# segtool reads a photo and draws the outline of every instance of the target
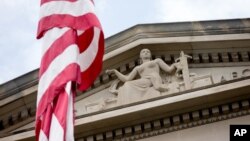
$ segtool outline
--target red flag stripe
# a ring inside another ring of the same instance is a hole
[[[48,135],[50,131],[50,126],[52,114],[52,106],[50,103],[47,107],[46,111],[42,118],[42,122],[43,121],[41,125],[41,129],[43,129],[43,134],[45,134],[48,139],[49,136]]]
[[[85,51],[90,45],[93,39],[94,35],[94,28],[89,28],[89,29],[84,31],[84,33],[80,34],[77,39],[77,43],[79,47],[79,52],[81,53]]]
[[[61,27],[59,28],[66,27],[71,27],[74,29],[76,29],[84,31],[88,29],[93,27],[93,26],[98,28],[101,29],[102,29],[99,21],[95,14],[91,13],[90,13],[77,17],[75,17],[71,15],[58,15],[56,14],[40,19],[38,27],[38,31],[37,36],[38,39],[41,38],[46,31],[51,29],[54,27]]]
[[[63,116],[67,115],[67,110],[64,110],[68,108],[68,95],[66,91],[64,89],[64,93],[63,91],[60,95],[58,95],[57,101],[54,103],[57,103],[54,108],[54,114],[62,127],[64,128],[62,129],[66,129],[66,118]]]
[[[55,1],[63,1],[72,2],[76,2],[78,0],[41,0],[41,5],[42,5],[48,2]]]

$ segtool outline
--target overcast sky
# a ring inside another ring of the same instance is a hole
[[[208,20],[221,19],[244,18],[250,18],[250,0],[95,0],[97,14],[102,24],[106,38],[117,33],[137,24],[148,23],[176,22],[183,21],[193,21]],[[22,75],[39,67],[41,55],[40,56],[41,41],[35,40],[37,24],[39,17],[39,0],[1,0],[0,9],[0,84],[1,84]]]

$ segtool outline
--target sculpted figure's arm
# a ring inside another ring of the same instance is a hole
[[[175,68],[175,64],[173,64],[170,66],[169,66],[161,59],[155,59],[156,63],[157,62],[161,69],[165,71],[165,72],[169,72],[168,73],[173,71],[174,69],[175,71],[176,66]]]
[[[124,75],[118,71],[114,69],[108,70],[106,70],[106,73],[110,74],[114,73],[118,78],[120,80],[123,82],[129,81],[134,79],[136,77],[137,73],[137,67],[135,67],[130,74],[126,75]]]

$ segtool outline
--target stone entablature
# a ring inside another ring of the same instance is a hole
[[[76,137],[78,138],[83,133],[91,135],[87,133],[92,133],[95,135],[98,133],[104,133],[99,131],[102,125],[107,124],[105,125],[109,127],[105,131],[120,129],[124,127],[117,127],[113,125],[117,122],[125,121],[123,116],[128,117],[126,120],[131,120],[132,127],[138,123],[143,122],[143,124],[149,122],[170,117],[174,117],[179,116],[179,120],[176,122],[182,122],[183,114],[190,113],[190,112],[195,114],[191,116],[198,116],[199,118],[203,118],[203,116],[194,111],[208,111],[210,112],[203,112],[214,116],[218,114],[218,108],[220,114],[223,107],[223,113],[229,113],[241,110],[242,107],[245,111],[249,106],[249,77],[237,79],[225,82],[219,85],[214,86],[209,88],[201,89],[194,91],[189,91],[185,94],[180,94],[175,96],[171,98],[167,97],[159,99],[155,99],[150,101],[138,103],[135,105],[129,105],[126,107],[120,107],[120,109],[112,109],[112,110],[95,113],[79,117],[76,121]],[[24,137],[29,135],[29,137],[33,137],[34,135],[30,133],[30,129],[32,132],[34,128],[28,128],[28,130],[23,129],[19,131],[17,129],[15,134],[21,132],[25,132],[19,137]],[[124,115],[119,111],[130,112],[133,114],[139,114],[132,117],[131,119],[131,115]],[[141,119],[137,122],[134,122],[134,118],[145,115],[145,119]],[[247,114],[244,111],[243,114],[236,114],[238,116],[243,116]],[[120,123],[123,126],[127,128],[129,124]],[[183,107],[184,112],[180,112],[180,106]],[[220,102],[220,105],[214,105],[212,101],[216,103]],[[179,106],[171,106],[172,104],[177,105],[179,102]],[[230,118],[235,117],[235,114],[231,115]],[[190,116],[190,120],[191,122],[194,118]],[[151,113],[152,119],[148,119]],[[150,110],[149,106],[155,109]],[[177,131],[171,128],[170,131]],[[94,131],[89,132],[90,128]],[[143,112],[143,109],[148,111]],[[152,105],[159,105],[156,107]],[[107,120],[110,118],[111,122]],[[201,105],[197,104],[198,101]],[[168,112],[164,111],[168,109]],[[166,107],[161,107],[164,105]],[[138,110],[142,112],[138,112]],[[11,139],[11,137],[7,139]],[[196,108],[193,107],[196,106]],[[110,117],[107,116],[110,115]]]
[[[137,140],[150,137],[168,133],[193,127],[211,123],[226,120],[243,116],[250,115],[250,99],[245,99],[247,100],[237,101],[225,104],[197,110],[179,114],[154,120],[136,124],[136,125],[125,127],[104,132],[100,133],[96,133],[95,135],[91,135],[84,137],[79,138],[75,141],[108,141],[112,140],[117,141],[128,141]]]
[[[250,63],[249,59],[250,57],[249,52],[247,48],[241,48],[237,54],[233,58],[231,52],[230,52],[224,53],[225,57],[222,57],[221,52],[217,52],[211,53],[211,51],[206,53],[201,53],[211,57],[208,63],[206,60],[205,62],[200,52],[192,54],[187,50],[188,54],[193,57],[189,61],[190,72],[191,71],[199,74],[199,71],[201,71],[202,76],[208,72],[217,72],[224,73],[224,78],[220,78],[223,76],[215,77],[213,78],[216,84],[222,81],[232,80],[236,78],[233,78],[233,73],[236,72],[237,74],[237,79],[249,75],[249,69]],[[35,115],[35,99],[28,98],[31,103],[30,104],[26,103],[26,107],[21,107],[15,108],[15,111],[8,112],[1,118],[0,123],[0,128],[3,129],[8,128],[13,125],[22,122],[27,119]],[[79,100],[91,94],[100,92],[106,88],[109,87],[111,82],[116,78],[111,75],[103,74],[97,79],[91,89],[83,95],[79,95],[77,99]],[[168,52],[162,52],[160,56],[158,52],[157,55],[153,54],[152,59],[161,58],[168,64],[173,62],[173,60],[177,59],[178,55],[176,50],[176,52],[172,54]],[[122,66],[118,67],[118,70],[125,74],[132,70],[138,63],[137,56],[136,59],[128,63],[123,64]],[[84,107],[77,111],[77,115],[82,115]],[[32,93],[36,93],[36,88],[37,86],[33,86],[34,88],[30,87]],[[107,102],[113,103],[115,99],[111,99]],[[98,100],[93,106],[99,104]],[[27,123],[23,123],[16,127],[18,127]],[[215,66],[215,69],[211,68],[211,66]],[[201,57],[195,57],[196,54]],[[226,67],[227,70],[221,70]],[[32,95],[32,98],[35,98],[35,95]],[[35,80],[34,83],[36,85],[37,83]],[[29,96],[29,95],[24,93],[24,95]],[[86,102],[89,103],[91,107],[91,102]],[[207,72],[203,73],[205,69]],[[95,100],[92,102],[94,103],[97,101]],[[211,56],[208,54],[214,54]],[[28,101],[24,99],[23,101]],[[83,105],[88,105],[87,103]],[[196,58],[196,61],[193,59]],[[234,58],[236,59],[229,59]]]
[[[81,135],[86,136],[91,134],[104,133],[112,129],[119,129],[124,127],[136,125],[138,123],[143,122],[147,122],[152,121],[166,117],[173,116],[198,110],[203,109],[215,107],[219,105],[224,105],[229,103],[233,103],[238,102],[234,100],[245,101],[249,101],[249,85],[250,87],[249,77],[232,80],[218,84],[216,84],[213,86],[186,91],[187,92],[178,93],[171,97],[167,96],[161,97],[139,102],[132,104],[109,109],[97,112],[79,116],[76,122],[77,124],[77,131],[76,135]],[[236,103],[236,107],[238,107]]]

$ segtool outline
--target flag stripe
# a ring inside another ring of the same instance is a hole
[[[81,53],[83,52],[88,48],[92,41],[94,36],[94,28],[91,28],[83,32],[80,32],[79,30],[78,34],[77,43],[79,47],[79,52]]]
[[[79,53],[78,54],[78,49],[77,45],[73,44],[75,45],[71,45],[65,49],[63,53],[57,56],[49,66],[49,67],[45,73],[41,76],[38,88],[38,96],[37,101],[39,102],[44,93],[50,86],[52,81],[56,78],[58,74],[64,70],[68,65],[75,63],[77,64],[78,62],[75,61],[78,59],[74,57],[77,57]]]
[[[57,40],[69,30],[70,30],[70,29],[66,27],[64,28],[54,28],[46,32],[48,33],[43,36],[43,41],[42,46],[43,46],[42,50],[42,54],[43,56],[52,45]],[[41,66],[42,68],[42,63]]]
[[[64,139],[64,131],[61,125],[60,126],[60,122],[59,122],[57,117],[56,117],[53,113],[52,118],[50,129],[49,140],[52,141],[63,141]]]
[[[98,19],[95,14],[91,13],[86,14],[81,16],[75,17],[71,15],[60,15],[56,14],[42,18],[39,22],[38,29],[37,37],[38,39],[41,38],[46,31],[51,29],[54,27],[71,27],[74,29],[78,29],[84,31],[94,26],[100,29],[102,29]]]
[[[99,48],[98,52],[95,59],[91,65],[90,65],[88,69],[87,69],[83,72],[81,74],[81,79],[85,80],[80,82],[82,83],[81,84],[78,89],[82,91],[87,90],[91,85],[94,81],[101,71],[102,67],[102,61],[104,52],[104,48]],[[104,38],[102,32],[101,32],[99,40],[99,46],[104,46]]]
[[[53,92],[59,92],[62,90],[58,89],[59,85],[61,87],[67,84],[64,82],[67,82],[71,80],[75,80],[78,83],[82,82],[81,81],[77,74],[80,74],[80,68],[78,64],[70,64],[60,73],[59,73],[50,85],[52,85],[43,93],[42,97],[40,97],[39,101],[37,100],[38,105],[37,108],[37,114],[38,116],[45,112],[46,109],[48,104],[49,103],[59,94],[57,93],[50,93]],[[75,72],[75,70],[78,70],[78,72]]]
[[[42,58],[41,65],[40,69],[39,76],[42,76],[43,74],[47,69],[54,59],[64,52],[64,50],[71,46],[69,45],[74,45],[76,41],[76,39],[71,37],[74,37],[76,33],[72,30],[67,30],[66,33],[56,40],[54,42],[47,50],[44,54]],[[76,48],[78,48],[77,46]],[[73,57],[72,59],[74,59]],[[63,59],[63,56],[62,57]]]
[[[74,139],[74,132],[73,134],[74,128],[74,121],[73,123],[74,119],[74,115],[73,102],[73,95],[75,94],[68,92],[67,92],[69,95],[69,99],[68,110],[66,122],[67,122],[66,127],[66,141],[73,141]]]
[[[66,118],[63,116],[67,115],[67,110],[64,110],[68,108],[68,95],[65,89],[60,95],[58,95],[57,101],[53,102],[56,103],[57,103],[54,107],[54,114],[59,122],[60,125],[65,129],[66,129]],[[70,83],[72,82],[69,82],[66,84]]]
[[[56,14],[60,14],[64,15],[65,14],[75,16],[75,17],[87,14],[88,13],[95,13],[94,8],[94,6],[92,2],[88,0],[79,0],[74,2],[62,1],[52,1],[48,3],[43,4],[40,8],[40,17],[41,19],[48,16],[52,15],[56,13]]]
[[[63,1],[72,2],[76,2],[78,0],[41,0],[41,5],[42,5],[48,2],[55,1]]]
[[[43,131],[42,129],[40,132],[39,139],[39,141],[48,141],[48,139],[44,132]]]
[[[94,37],[91,43],[87,49],[82,53],[79,56],[80,64],[79,62],[81,70],[81,71],[85,71],[93,62],[96,57],[98,50],[98,43],[99,39],[98,41],[100,34],[100,30],[99,30],[95,28],[94,29]]]
[[[49,138],[50,126],[52,114],[53,109],[52,111],[52,104],[51,103],[47,105],[46,113],[43,115],[42,119],[43,121],[41,126],[41,130],[43,130],[43,133],[47,136],[45,137]]]

